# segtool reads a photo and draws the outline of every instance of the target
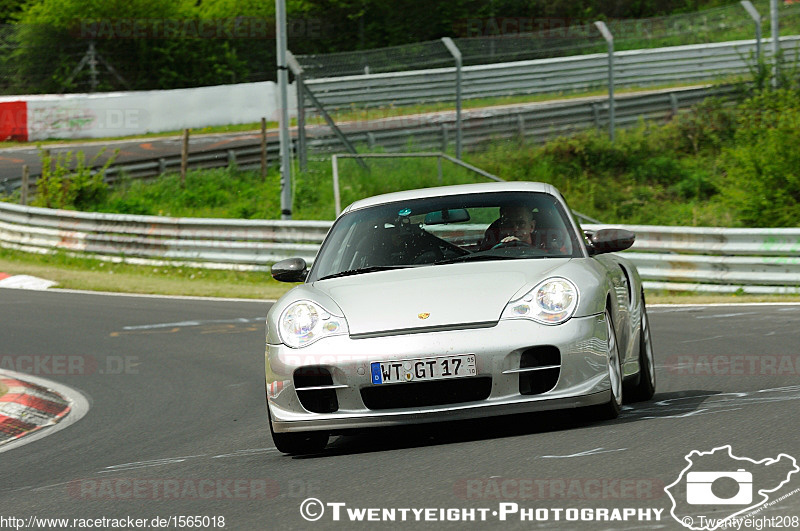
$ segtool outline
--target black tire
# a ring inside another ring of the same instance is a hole
[[[267,403],[268,421],[271,435],[276,448],[281,452],[290,455],[298,455],[318,453],[322,451],[328,443],[329,437],[329,433],[322,431],[317,431],[294,433],[276,433],[273,428],[269,406]]]
[[[655,361],[653,350],[651,333],[644,298],[644,294],[642,294],[641,304],[642,308],[639,353],[639,360],[640,372],[638,384],[629,391],[628,398],[634,402],[645,401],[649,400],[654,396],[656,387]]]
[[[611,383],[611,396],[608,402],[595,407],[592,411],[592,417],[598,420],[611,420],[617,418],[619,415],[623,401],[623,378],[621,361],[619,353],[619,347],[617,342],[615,330],[610,311],[606,309],[605,315],[608,331],[608,338],[607,342],[608,358],[607,366]]]

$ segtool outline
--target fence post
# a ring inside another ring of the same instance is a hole
[[[237,169],[238,166],[237,163],[236,153],[234,149],[230,149],[228,150],[227,151],[227,163],[229,167],[233,167],[233,169]]]
[[[335,215],[338,216],[341,211],[341,204],[339,182],[338,168],[338,164],[337,155],[335,154],[331,156],[332,166],[332,174],[334,194],[334,199]]]
[[[96,91],[98,84],[97,57],[94,41],[91,41],[89,45],[88,56],[89,57],[88,62],[90,68],[91,84],[91,88],[90,92],[93,93]]]
[[[608,47],[608,80],[609,102],[609,132],[612,143],[615,137],[615,112],[614,89],[614,40],[613,36],[606,25],[603,21],[596,21],[595,25],[598,29],[607,43]]]
[[[462,120],[461,116],[462,78],[462,56],[460,51],[450,37],[443,37],[442,41],[455,60],[456,70],[456,158],[460,160],[462,151]]]
[[[26,206],[28,202],[29,173],[29,166],[26,164],[22,166],[21,199],[21,205]]]
[[[288,106],[287,26],[286,19],[286,0],[275,0],[275,7],[277,78],[279,101],[279,127],[281,190],[280,197],[281,219],[286,220],[292,219],[292,177],[291,142]]]
[[[182,147],[181,154],[180,185],[183,189],[185,186],[185,181],[188,163],[189,139],[189,129],[185,128],[183,131]]]
[[[261,147],[260,151],[261,159],[261,178],[263,182],[266,179],[267,171],[267,145],[266,122],[266,118],[262,116],[261,121]]]
[[[750,0],[742,0],[740,3],[752,18],[755,24],[756,36],[756,57],[759,73],[759,78],[763,74],[762,69],[762,54],[761,49],[762,31],[761,16],[753,5]]]
[[[307,171],[307,140],[305,126],[306,121],[305,116],[305,105],[304,70],[291,52],[287,49],[287,64],[295,77],[297,106],[297,147],[299,168],[301,172]]]
[[[778,84],[779,70],[779,66],[778,62],[779,56],[779,23],[778,0],[770,0],[770,6],[771,24],[773,71],[772,84],[773,88],[777,88]]]
[[[671,107],[672,113],[673,118],[677,116],[679,109],[678,104],[678,100],[677,96],[674,92],[670,92],[669,96],[670,100]]]

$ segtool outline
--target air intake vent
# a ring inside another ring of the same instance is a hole
[[[333,380],[330,372],[327,368],[315,366],[297,368],[294,373],[294,383],[297,394],[302,405],[306,410],[316,413],[330,413],[338,410],[338,400],[334,388],[324,388],[329,386],[333,386]]]
[[[491,393],[492,377],[470,377],[438,381],[379,385],[363,388],[361,392],[362,398],[367,408],[375,410],[402,408],[414,408],[427,407],[485,400]]]
[[[535,395],[544,393],[554,388],[558,381],[560,375],[561,361],[560,351],[554,346],[540,346],[526,349],[520,357],[519,392],[523,395]]]

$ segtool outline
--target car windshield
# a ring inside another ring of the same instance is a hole
[[[322,246],[309,275],[309,281],[401,268],[428,267],[452,263],[478,261],[580,257],[579,242],[560,202],[551,194],[530,192],[499,192],[491,193],[422,198],[408,201],[388,203],[352,211],[337,220]]]

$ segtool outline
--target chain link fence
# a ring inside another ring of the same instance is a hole
[[[457,35],[453,40],[462,55],[462,66],[469,66],[571,56],[606,52],[606,43],[592,21],[549,18],[531,18],[492,17],[483,19],[464,20],[453,29]],[[652,18],[613,20],[605,21],[614,38],[614,47],[616,51],[753,39],[755,35],[754,21],[740,3],[691,13]],[[453,58],[442,41],[437,40],[406,45],[339,53],[296,55],[307,79],[311,79],[441,68],[453,66]],[[800,3],[781,3],[780,12],[781,35],[792,35],[800,33]],[[756,0],[753,4],[763,18],[763,34],[769,35],[769,0]]]

